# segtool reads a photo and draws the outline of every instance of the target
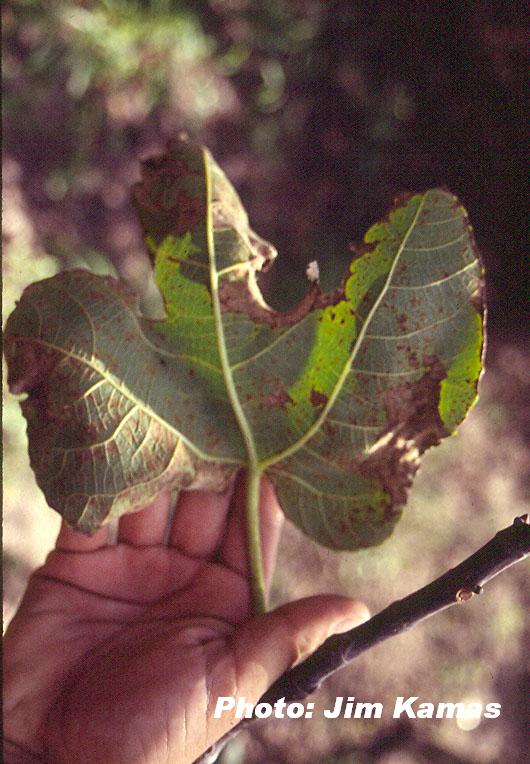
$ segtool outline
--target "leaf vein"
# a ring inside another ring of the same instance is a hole
[[[450,241],[436,246],[428,247],[407,247],[405,252],[431,252],[440,250],[449,247],[467,237],[465,230],[463,233],[456,238]]]
[[[55,449],[59,452],[72,452],[94,450],[101,446],[103,446],[115,440],[120,431],[122,430],[128,420],[138,408],[138,404],[134,404],[127,412],[117,425],[116,428],[112,434],[103,440],[93,443],[80,446],[65,448],[58,447]]]
[[[447,282],[457,277],[473,267],[477,266],[476,260],[473,260],[465,266],[457,271],[454,272],[445,277],[426,284],[412,285],[392,285],[389,287],[393,290],[406,290],[415,291],[419,289],[427,289]]]
[[[366,334],[364,339],[389,340],[398,340],[409,337],[429,331],[435,327],[448,322],[453,319],[469,306],[465,303],[459,307],[457,311],[429,325],[420,328],[411,332],[399,335],[376,335]]]

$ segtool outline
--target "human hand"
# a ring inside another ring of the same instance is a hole
[[[367,618],[366,607],[352,599],[333,595],[320,595],[289,603],[269,613],[252,618],[244,523],[245,501],[244,479],[240,476],[232,489],[223,494],[182,492],[168,532],[170,497],[164,494],[146,509],[120,519],[117,544],[109,544],[109,529],[105,527],[89,538],[62,526],[55,549],[31,578],[24,599],[6,633],[4,644],[4,731],[6,763],[38,760],[59,764],[189,764],[233,726],[235,720],[228,712],[215,720],[213,713],[218,696],[244,696],[252,705],[284,671],[318,647],[331,634],[351,628]],[[261,481],[260,520],[265,581],[270,584],[283,517],[268,481]]]

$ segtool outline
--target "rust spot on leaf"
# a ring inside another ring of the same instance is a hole
[[[276,407],[285,408],[288,404],[292,404],[293,401],[285,389],[282,383],[278,380],[273,390],[268,394],[262,398],[260,402],[263,407],[268,408]]]
[[[395,209],[406,206],[407,203],[413,198],[414,194],[410,192],[402,192],[394,197],[393,204],[394,202],[394,209],[388,214],[390,215]]]
[[[348,244],[348,249],[353,255],[352,261],[358,259],[362,257],[366,254],[375,250],[379,242],[372,242],[368,243],[363,241],[361,242],[352,242]]]
[[[471,303],[478,314],[482,316],[484,312],[485,296],[485,286],[482,277],[478,282],[477,288],[475,292],[471,295]]]
[[[310,400],[311,404],[315,407],[320,407],[326,405],[328,400],[328,396],[312,388],[310,395]]]

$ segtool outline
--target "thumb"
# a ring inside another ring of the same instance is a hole
[[[364,604],[351,598],[334,595],[317,595],[286,604],[271,612],[258,616],[239,627],[233,636],[233,647],[236,660],[238,695],[246,697],[248,702],[255,702],[280,675],[313,652],[332,634],[344,632],[369,619],[369,612]]]

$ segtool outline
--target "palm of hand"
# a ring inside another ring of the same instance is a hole
[[[317,614],[313,597],[252,620],[242,517],[244,504],[240,482],[233,495],[182,494],[165,544],[169,497],[162,497],[148,510],[121,519],[117,545],[108,545],[108,530],[103,529],[89,540],[63,527],[55,549],[31,580],[22,605],[5,637],[5,735],[26,749],[54,762],[103,763],[191,762],[231,727],[232,718],[213,719],[216,697],[243,695],[252,703],[302,653],[310,652],[328,635],[331,620],[362,619],[364,612],[357,604],[339,597],[320,598],[322,606]],[[266,580],[270,579],[282,519],[268,484],[263,484],[260,512]]]

